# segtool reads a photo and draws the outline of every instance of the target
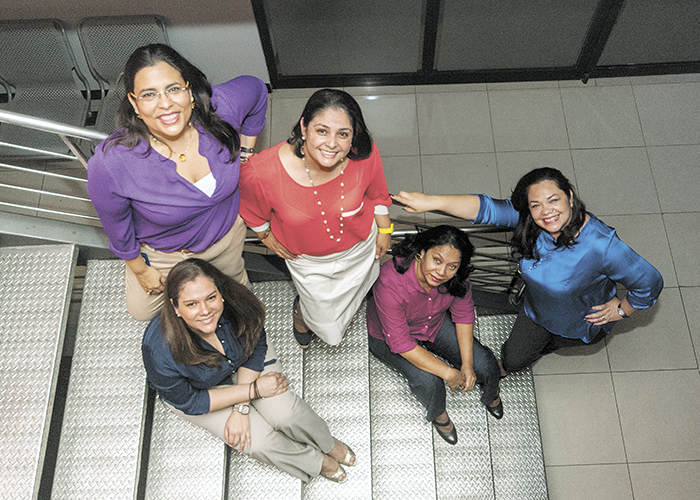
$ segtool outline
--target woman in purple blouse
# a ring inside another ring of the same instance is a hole
[[[439,435],[450,444],[457,444],[456,428],[447,414],[445,381],[453,391],[467,392],[479,384],[482,389],[481,401],[495,418],[503,417],[503,406],[499,396],[500,369],[493,353],[473,337],[474,307],[468,275],[471,269],[469,265],[474,249],[466,234],[454,227],[443,225],[428,230],[406,239],[392,248],[393,260],[383,265],[366,310],[370,351],[380,360],[400,373],[407,379],[412,391],[427,410],[426,419],[433,423]]]
[[[120,106],[117,117],[117,129],[96,148],[95,154],[88,163],[88,191],[110,242],[110,248],[116,256],[126,261],[126,299],[128,312],[137,320],[148,320],[161,308],[165,280],[170,269],[178,262],[194,256],[210,262],[240,283],[248,284],[242,256],[245,226],[239,215],[240,195],[238,184],[240,165],[252,152],[257,136],[264,127],[267,102],[267,88],[261,80],[250,76],[242,76],[219,85],[211,86],[204,74],[169,46],[154,44],[138,48],[127,61],[123,77],[127,94]]]

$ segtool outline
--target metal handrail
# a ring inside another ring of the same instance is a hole
[[[27,152],[37,153],[42,156],[66,160],[78,160],[86,167],[88,157],[82,150],[79,144],[79,140],[100,141],[108,136],[104,133],[85,128],[68,125],[62,123],[4,110],[0,110],[0,122],[41,131],[58,135],[70,149],[74,156],[19,145],[0,142],[0,146],[8,147]],[[100,220],[95,216],[44,208],[23,204],[0,201],[0,206],[22,209],[37,212],[90,220]],[[16,191],[74,200],[85,202],[90,202],[89,198],[58,193],[41,189],[36,189],[2,183],[0,188]],[[7,163],[0,163],[0,167],[32,174],[57,178],[83,184],[87,181],[78,177],[37,170]]]

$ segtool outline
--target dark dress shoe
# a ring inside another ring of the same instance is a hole
[[[448,422],[441,424],[437,423],[437,421],[434,421],[433,424],[438,433],[448,444],[453,445],[457,443],[458,439],[456,430],[456,426],[452,425],[452,430],[446,431],[440,430],[448,427],[451,423],[451,419],[448,418]]]
[[[293,331],[294,337],[298,345],[303,349],[307,349],[311,342],[313,334],[311,330],[305,332],[301,332],[295,327],[293,319]],[[293,316],[298,316],[298,312],[299,296],[296,296],[293,303]]]
[[[503,404],[499,397],[499,404],[493,407],[491,406],[486,406],[487,411],[494,417],[497,419],[501,419],[503,417],[504,413]]]

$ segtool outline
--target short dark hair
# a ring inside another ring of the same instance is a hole
[[[305,141],[302,139],[301,118],[306,126],[320,113],[325,110],[331,108],[343,110],[349,117],[353,131],[351,150],[347,157],[351,160],[364,160],[370,156],[372,149],[372,139],[363,117],[361,109],[356,100],[349,93],[336,89],[323,89],[317,91],[310,97],[305,106],[300,119],[293,128],[291,137],[287,141],[294,149],[294,153],[298,158],[303,158],[302,147]]]
[[[177,316],[174,306],[178,305],[179,295],[184,286],[200,277],[207,278],[215,284],[225,301],[223,314],[233,326],[244,352],[245,360],[251,355],[258,341],[264,325],[265,313],[264,306],[247,287],[237,282],[206,261],[194,257],[176,264],[168,274],[165,290],[165,302],[161,315],[161,332],[168,345],[174,360],[183,364],[194,365],[202,363],[212,367],[219,366],[223,358],[220,354],[205,350],[200,345],[197,334],[191,331],[183,319]]]
[[[572,214],[570,222],[562,230],[554,245],[558,248],[563,247],[569,248],[575,244],[574,239],[585,223],[586,211],[585,205],[578,196],[572,184],[559,170],[549,167],[544,167],[530,171],[521,178],[513,191],[511,198],[514,207],[519,213],[519,220],[514,231],[511,241],[515,253],[519,254],[522,258],[539,259],[535,251],[536,242],[542,230],[533,220],[530,211],[528,195],[531,186],[544,181],[554,181],[558,188],[564,192],[572,207]]]
[[[460,265],[454,276],[439,288],[453,296],[464,297],[469,289],[467,279],[472,269],[470,262],[474,252],[474,248],[466,233],[453,226],[447,225],[440,225],[407,237],[392,247],[393,261],[394,267],[400,274],[404,274],[411,266],[417,255],[432,248],[447,245],[460,252]]]
[[[105,140],[104,149],[120,144],[132,149],[143,139],[147,141],[152,135],[147,126],[137,116],[128,98],[128,94],[134,91],[134,83],[137,73],[143,69],[164,62],[178,71],[188,85],[194,99],[191,121],[200,125],[217,139],[221,145],[220,153],[226,147],[230,152],[229,161],[233,162],[239,153],[240,143],[239,135],[231,125],[220,118],[211,104],[212,88],[205,74],[170,46],[163,44],[152,44],[137,48],[130,56],[125,66],[123,77],[126,93],[118,108],[116,119],[117,129]],[[150,143],[146,154],[151,150]]]

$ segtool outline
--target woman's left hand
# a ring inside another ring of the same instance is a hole
[[[236,411],[232,410],[225,427],[224,434],[225,441],[232,447],[234,448],[238,447],[239,451],[243,452],[246,446],[250,449],[251,445],[250,423],[248,415],[244,415]]]
[[[590,308],[593,312],[584,317],[587,321],[595,326],[601,326],[607,323],[619,321],[623,319],[619,314],[617,310],[619,305],[621,302],[616,296],[608,302],[601,305],[593,306]]]
[[[471,391],[475,386],[477,378],[472,366],[467,367],[463,365],[461,371],[465,377],[465,381],[461,387],[461,392]]]
[[[384,256],[387,252],[391,245],[391,234],[387,234],[379,233],[377,236],[376,247],[375,260],[380,258]]]

